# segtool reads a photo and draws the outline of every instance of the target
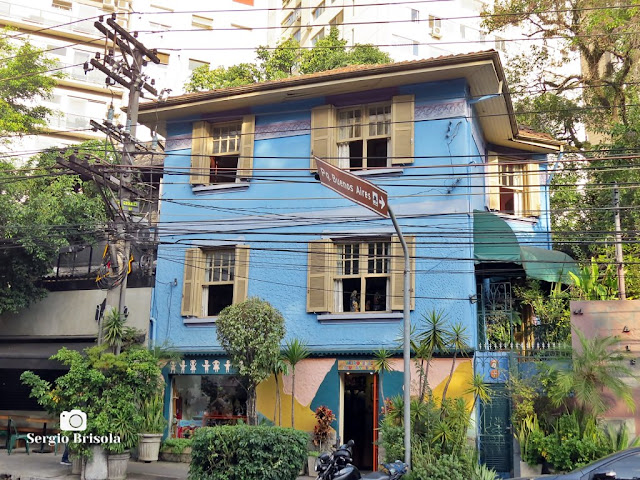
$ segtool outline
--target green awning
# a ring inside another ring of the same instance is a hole
[[[474,257],[477,262],[489,262],[512,263],[522,265],[528,277],[549,282],[555,282],[570,283],[569,271],[577,272],[576,262],[568,255],[562,252],[536,247],[521,245],[513,231],[506,221],[493,213],[475,210],[474,215]]]

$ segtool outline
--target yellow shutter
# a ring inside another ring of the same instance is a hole
[[[337,164],[337,151],[335,127],[335,121],[336,115],[335,108],[331,105],[323,105],[312,109],[311,114],[311,150],[310,171],[316,171],[316,163],[313,157],[314,155],[335,165]]]
[[[541,184],[540,165],[536,163],[530,163],[526,165],[526,185],[525,189],[526,205],[525,215],[539,217],[541,214],[541,199],[543,188]]]
[[[488,205],[490,210],[495,211],[500,211],[500,183],[499,156],[490,154],[488,157],[488,163],[486,171],[485,182],[488,199]]]
[[[391,147],[392,165],[413,163],[414,147],[414,95],[394,96],[392,100],[391,119]]]
[[[235,249],[235,270],[234,281],[233,304],[236,304],[242,302],[247,299],[248,292],[249,270],[249,258],[250,251],[248,245],[237,245]]]
[[[190,184],[209,184],[210,178],[209,172],[210,170],[210,159],[212,144],[210,137],[209,123],[202,121],[194,122],[192,133],[191,165]]]
[[[240,157],[238,163],[238,176],[241,178],[248,178],[252,176],[253,168],[254,143],[255,131],[255,115],[247,115],[243,117],[241,132],[240,151]]]
[[[330,305],[332,295],[331,254],[333,251],[333,243],[327,240],[312,241],[308,245],[308,268],[307,291],[307,312],[328,312],[331,310]]]
[[[391,310],[404,310],[404,253],[400,242],[398,236],[393,236],[391,244],[391,262],[390,260],[391,272],[390,287],[391,297],[390,302]],[[410,284],[411,291],[410,304],[411,310],[415,309],[415,278],[416,274],[415,269],[415,244],[416,240],[415,236],[405,236],[405,240],[407,244],[411,261]]]
[[[202,281],[204,274],[203,270],[204,264],[202,251],[198,248],[188,248],[185,255],[181,314],[182,316],[197,317],[201,316],[202,304]]]

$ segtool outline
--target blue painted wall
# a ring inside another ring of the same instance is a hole
[[[320,185],[308,171],[310,151],[310,108],[326,103],[324,98],[254,108],[257,132],[254,148],[254,176],[247,189],[194,195],[189,182],[191,118],[169,124],[161,211],[156,288],[152,306],[158,342],[168,341],[182,350],[195,352],[220,351],[215,326],[197,327],[184,325],[180,313],[185,248],[218,240],[232,240],[251,245],[249,273],[249,295],[264,298],[282,312],[287,322],[287,338],[302,338],[313,351],[359,351],[394,347],[402,320],[383,323],[352,322],[338,325],[320,324],[315,314],[306,314],[307,243],[328,232],[351,231],[392,233],[391,221],[376,216]],[[474,273],[471,212],[486,205],[483,173],[486,149],[479,125],[466,100],[468,96],[465,80],[406,86],[362,96],[366,98],[414,93],[416,99],[415,162],[400,175],[372,180],[387,191],[405,233],[418,238],[416,269],[416,308],[412,313],[412,323],[419,323],[422,314],[434,309],[446,311],[450,321],[467,325],[472,345],[477,345],[476,306],[468,300],[476,291]],[[527,235],[546,230],[544,217],[538,224],[523,223],[517,233]],[[349,97],[331,97],[334,104],[349,102]]]

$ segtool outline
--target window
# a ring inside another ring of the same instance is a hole
[[[339,166],[346,169],[357,170],[388,166],[388,146],[390,138],[391,104],[342,109],[338,111],[338,146]]]
[[[632,480],[638,478],[640,457],[639,452],[634,454],[625,456],[603,466],[607,471],[615,471],[615,478],[621,480]]]
[[[506,43],[505,39],[500,37],[496,36],[494,41],[495,43],[495,48],[500,51],[506,53]]]
[[[193,59],[189,59],[188,68],[190,72],[191,72],[197,68],[204,66],[209,66],[209,62],[202,61]]]
[[[324,13],[325,9],[325,1],[322,1],[312,12],[313,19],[316,20]]]
[[[247,246],[235,246],[210,249],[191,248],[186,251],[185,258],[183,293],[181,315],[191,317],[216,317],[226,306],[243,301],[247,298],[249,250]]]
[[[203,185],[212,184],[232,184],[240,182],[252,175],[254,130],[255,116],[249,115],[237,121],[220,123],[200,122],[195,122],[192,137],[192,158],[191,183]]]
[[[314,155],[344,169],[361,170],[389,167],[413,162],[413,135],[414,95],[394,96],[389,103],[372,104],[336,109],[331,105],[318,106],[312,110],[311,133],[312,150],[311,169],[315,170]]]
[[[72,10],[72,2],[67,0],[53,0],[52,3],[52,7],[64,10]]]
[[[411,9],[411,20],[414,22],[419,22],[419,11],[415,9]]]
[[[311,42],[312,46],[315,46],[319,40],[325,37],[325,32],[324,27],[322,30],[311,39]]]
[[[353,313],[387,312],[403,309],[403,258],[402,249],[397,237],[387,238],[360,240],[321,240],[309,243],[307,306],[308,312]],[[415,237],[408,237],[407,241],[412,252],[411,256],[415,259]],[[412,272],[412,283],[415,277]]]
[[[299,28],[298,27],[292,36],[292,38],[298,42],[302,41],[301,40],[301,29]]]
[[[342,10],[333,18],[333,19],[329,21],[329,25],[332,27],[337,27],[343,24],[344,22],[344,14]]]
[[[214,19],[198,15],[192,15],[192,27],[199,29],[211,30],[213,26],[213,20]]]
[[[489,200],[489,209],[516,216],[540,216],[540,203],[541,187],[539,169],[539,165],[526,162],[518,158],[490,155],[487,180]]]

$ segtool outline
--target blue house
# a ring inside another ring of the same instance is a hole
[[[335,413],[337,434],[357,441],[357,464],[365,468],[377,465],[374,428],[383,398],[402,393],[402,359],[393,359],[394,372],[385,374],[383,386],[373,367],[374,352],[381,348],[397,351],[402,321],[403,295],[403,260],[401,246],[390,221],[336,194],[316,181],[314,155],[364,178],[385,189],[411,250],[411,322],[419,328],[425,314],[441,310],[449,321],[464,324],[472,349],[510,339],[497,339],[481,315],[487,292],[527,275],[553,282],[562,277],[566,256],[550,250],[547,155],[561,151],[561,144],[547,136],[518,128],[498,54],[490,51],[384,65],[355,66],[275,81],[180,96],[140,106],[140,121],[166,135],[167,145],[160,212],[156,286],[152,303],[153,337],[158,342],[168,341],[184,353],[184,361],[169,365],[167,401],[172,436],[187,436],[200,425],[231,422],[243,417],[245,393],[216,337],[216,317],[224,307],[255,296],[269,301],[286,319],[287,338],[304,340],[313,355],[296,366],[295,427],[312,431],[316,407],[326,405]],[[266,419],[277,422],[274,388],[281,388],[283,426],[290,426],[291,380],[287,375],[282,382],[266,381],[258,390],[258,411]],[[472,358],[458,359],[449,395],[463,395],[473,374]],[[451,357],[435,359],[429,374],[430,387],[441,392],[451,367]],[[512,441],[505,429],[503,446]]]

